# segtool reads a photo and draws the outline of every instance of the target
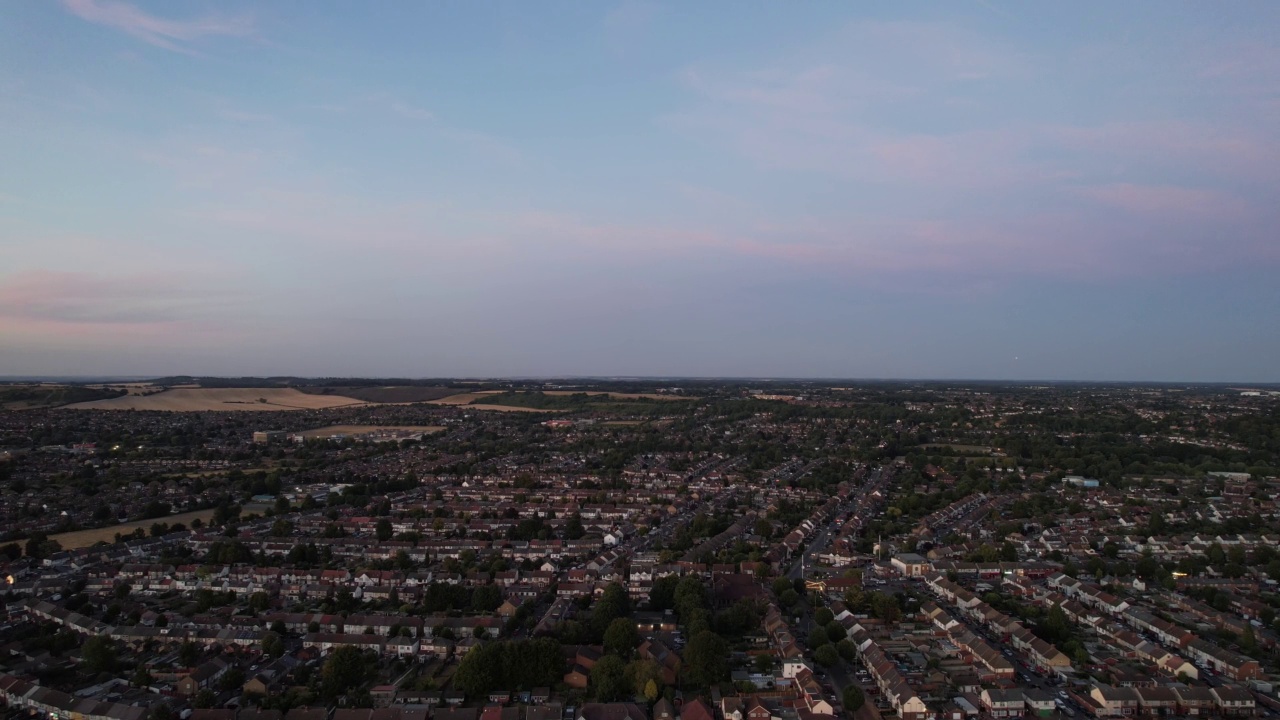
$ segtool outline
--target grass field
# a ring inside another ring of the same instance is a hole
[[[307,438],[327,438],[339,435],[356,435],[379,431],[400,431],[416,433],[433,433],[442,431],[446,428],[439,426],[411,426],[399,425],[393,426],[371,425],[334,425],[296,433]]]
[[[606,395],[611,398],[618,399],[642,399],[675,401],[682,400],[697,400],[697,397],[667,394],[647,393],[627,393],[607,391],[552,390],[548,390],[541,393],[550,396],[563,396],[581,394],[593,396],[600,395]]]
[[[300,388],[303,392],[314,395],[347,397],[371,403],[386,404],[402,404],[427,402],[458,394],[458,390],[454,388],[426,386],[391,386],[369,387],[337,386],[326,386],[324,387],[306,387]]]
[[[146,395],[132,395],[67,405],[64,409],[91,410],[142,410],[184,412],[207,411],[277,411],[331,408],[364,405],[364,401],[336,395],[311,395],[292,388],[183,388]]]
[[[429,401],[429,404],[444,405],[467,405],[475,401],[479,400],[492,393],[486,392],[468,392],[464,393],[460,393]]]
[[[465,409],[487,410],[507,412],[547,412],[554,413],[565,412],[564,410],[552,409],[546,409],[518,406],[480,403],[464,405]]]
[[[208,522],[214,513],[215,509],[207,509],[158,518],[125,523],[101,528],[63,533],[49,536],[51,540],[56,540],[65,549],[69,550],[91,546],[99,541],[112,543],[116,534],[127,535],[139,528],[148,530],[157,522],[169,524],[181,523],[189,526],[192,521],[198,518],[203,522]]]

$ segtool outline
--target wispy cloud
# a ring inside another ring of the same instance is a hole
[[[63,7],[83,20],[122,31],[153,45],[177,52],[192,52],[186,44],[202,38],[219,36],[246,37],[255,33],[254,23],[246,16],[228,17],[212,15],[188,20],[177,20],[162,18],[152,15],[131,4],[109,0],[62,0]]]
[[[403,117],[410,119],[427,121],[435,119],[435,114],[429,110],[413,106],[407,103],[400,101],[395,101],[391,106],[392,111]]]
[[[88,273],[35,270],[17,274],[0,282],[0,318],[12,321],[34,321],[53,324],[84,325],[120,325],[135,326],[178,323],[205,316],[215,304],[224,304],[234,297],[231,291],[219,291],[210,287],[196,288],[191,284],[196,278],[181,278],[174,274],[145,273],[107,277]]]

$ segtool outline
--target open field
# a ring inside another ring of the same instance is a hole
[[[178,523],[188,525],[197,518],[206,523],[214,515],[215,509],[204,509],[170,516],[131,522],[100,528],[63,533],[49,536],[51,540],[56,540],[66,550],[88,547],[100,541],[111,543],[117,533],[124,535],[130,534],[138,528],[149,530],[154,523],[165,523],[171,525]]]
[[[12,384],[0,384],[0,410],[21,410],[60,407],[68,404],[108,399],[124,393],[123,389],[106,390],[92,387],[54,383],[16,383]]]
[[[327,438],[339,435],[356,435],[381,431],[397,431],[411,433],[433,433],[442,431],[446,428],[439,426],[417,426],[397,425],[393,426],[373,425],[334,425],[300,432],[295,434],[308,438]]]
[[[363,401],[335,395],[311,395],[292,388],[182,388],[146,395],[132,395],[67,405],[65,409],[106,410],[143,410],[184,412],[207,411],[272,411],[331,408],[364,405]]]
[[[510,412],[545,412],[554,413],[565,412],[564,410],[554,409],[547,409],[518,406],[479,403],[463,405],[466,409],[488,410]]]
[[[348,386],[326,386],[324,387],[303,387],[299,389],[306,393],[315,395],[347,397],[371,403],[386,404],[401,404],[427,402],[458,394],[458,390],[454,388],[425,386],[392,386],[370,387]]]
[[[608,391],[568,390],[548,390],[541,391],[544,395],[553,396],[564,396],[580,394],[591,395],[606,395],[611,398],[618,399],[629,399],[674,400],[697,400],[697,397],[677,395],[652,393],[628,393]]]
[[[460,393],[429,401],[429,404],[444,405],[467,405],[475,401],[483,399],[485,396],[493,394],[492,392],[483,391],[481,392],[472,392]]]

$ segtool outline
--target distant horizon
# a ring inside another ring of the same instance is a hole
[[[1052,379],[908,377],[738,376],[652,375],[528,375],[494,376],[330,375],[279,375],[224,375],[173,373],[148,375],[88,374],[79,375],[0,375],[1,383],[26,382],[118,383],[151,381],[169,378],[236,380],[267,380],[274,379],[380,381],[403,380],[415,382],[431,381],[488,383],[493,382],[603,381],[610,382],[645,382],[686,381],[708,382],[829,383],[874,384],[881,383],[939,383],[1017,385],[1130,385],[1153,386],[1207,386],[1246,390],[1255,389],[1280,388],[1280,382],[1221,380]]]
[[[439,368],[438,375],[584,377],[608,368],[635,377],[987,378],[1031,382],[1280,382],[1280,79],[1280,3],[1248,0],[1227,4],[1092,0],[1057,5],[1011,2],[744,4],[725,0],[359,4],[193,0],[60,0],[0,5],[0,371],[28,376],[74,376],[94,368],[201,368],[210,376],[284,367],[299,375],[404,376],[406,368]]]

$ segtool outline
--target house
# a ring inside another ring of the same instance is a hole
[[[285,720],[328,720],[329,714],[329,709],[322,707],[297,707],[289,710],[285,715]]]
[[[1224,716],[1253,716],[1256,712],[1256,702],[1251,692],[1241,686],[1220,686],[1212,689],[1212,693],[1216,699],[1216,704]]]
[[[1100,684],[1093,687],[1089,695],[1096,707],[1096,711],[1099,716],[1123,716],[1132,715],[1138,713],[1139,699],[1137,691],[1132,688],[1115,687]]]
[[[199,666],[189,675],[178,681],[176,689],[179,694],[189,697],[196,695],[200,690],[209,688],[228,671],[230,665],[221,658],[215,658]]]
[[[649,720],[648,715],[642,708],[633,703],[620,703],[586,703],[578,710],[575,720]]]
[[[1057,710],[1054,695],[1047,690],[1036,688],[1028,688],[1021,691],[1028,715],[1041,718],[1050,716]]]
[[[747,704],[745,720],[775,720],[770,710],[764,706],[758,697],[752,696]]]
[[[1178,695],[1174,688],[1165,686],[1157,686],[1153,687],[1141,687],[1136,689],[1139,697],[1139,704],[1144,714],[1161,716],[1175,714],[1178,706]]]
[[[932,570],[931,562],[924,557],[916,553],[903,553],[894,556],[891,560],[892,567],[898,571],[903,577],[919,577],[923,576]]]
[[[684,704],[680,710],[679,720],[715,720],[715,715],[711,708],[700,698],[697,698],[692,701]]]
[[[675,711],[670,701],[663,697],[657,700],[652,709],[652,720],[676,720]]]
[[[1024,711],[1024,702],[1022,690],[1018,689],[1005,690],[1001,689],[988,688],[983,690],[980,696],[981,705],[985,713],[992,718],[1022,718]]]
[[[589,670],[576,662],[564,676],[563,682],[570,687],[576,689],[586,689],[589,683]]]

